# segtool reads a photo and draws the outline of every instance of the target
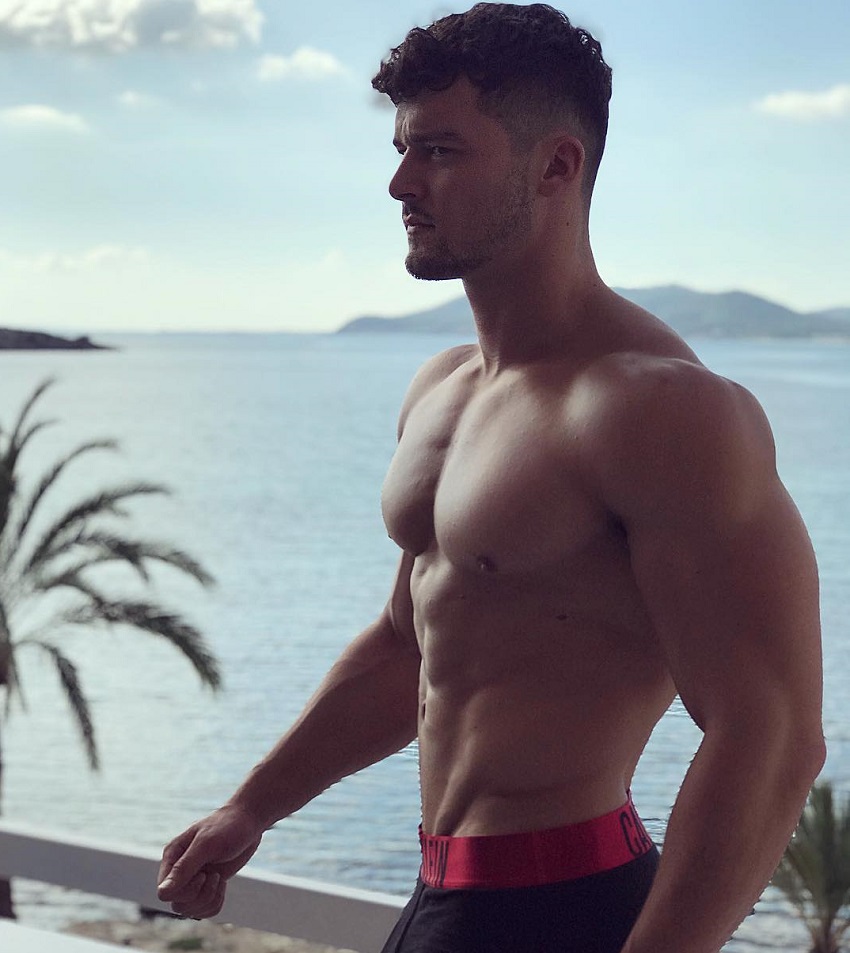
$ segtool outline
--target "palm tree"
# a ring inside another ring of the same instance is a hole
[[[823,782],[814,786],[798,827],[772,879],[772,884],[781,890],[803,920],[811,939],[810,953],[838,953],[843,936],[850,926],[850,798],[845,797],[837,804],[831,783]]]
[[[0,430],[0,700],[4,701],[0,718],[8,718],[13,700],[26,709],[17,662],[21,652],[40,651],[53,663],[92,771],[100,767],[93,716],[76,667],[62,648],[62,635],[76,628],[122,625],[165,639],[191,663],[203,684],[216,691],[222,684],[218,664],[199,631],[179,616],[148,600],[110,595],[95,580],[100,567],[122,563],[133,571],[143,585],[150,584],[149,565],[162,563],[209,587],[214,581],[202,565],[185,552],[162,543],[128,535],[114,526],[130,517],[124,505],[136,498],[170,493],[160,484],[138,482],[98,489],[59,512],[53,519],[37,519],[44,501],[67,468],[86,454],[118,448],[112,439],[86,442],[56,461],[26,493],[20,483],[20,458],[32,439],[53,421],[31,422],[32,409],[54,381],[48,380],[39,385],[23,407],[11,431]],[[9,883],[0,882],[0,916],[14,917]],[[2,784],[3,760],[0,750],[0,788]]]

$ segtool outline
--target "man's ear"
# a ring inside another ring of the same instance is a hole
[[[546,166],[538,187],[540,194],[549,195],[562,188],[573,185],[582,179],[585,161],[585,150],[580,140],[573,136],[561,135],[547,141],[547,151],[545,156]]]

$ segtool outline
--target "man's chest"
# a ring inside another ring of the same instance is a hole
[[[581,476],[580,457],[568,415],[561,413],[561,404],[515,390],[511,392],[470,399],[451,391],[430,395],[410,414],[383,487],[383,512],[389,535],[405,550],[417,555],[435,546],[458,567],[513,573],[532,572],[580,553],[603,527],[604,517],[589,496]]]

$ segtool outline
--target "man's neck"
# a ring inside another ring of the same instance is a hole
[[[597,272],[589,246],[586,252],[569,256],[539,255],[532,261],[525,259],[506,267],[504,263],[493,263],[464,279],[464,288],[472,309],[485,366],[488,372],[494,374],[508,367],[531,362],[569,351],[582,333],[582,326],[595,300],[607,290]]]

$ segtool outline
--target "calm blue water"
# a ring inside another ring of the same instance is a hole
[[[141,478],[170,483],[177,496],[140,502],[134,509],[136,530],[172,540],[201,557],[219,580],[212,594],[164,572],[155,577],[159,599],[182,610],[204,630],[223,665],[227,690],[217,698],[201,691],[192,670],[172,651],[141,635],[104,632],[70,636],[61,644],[78,662],[96,717],[103,765],[100,775],[89,774],[51,669],[37,654],[21,658],[29,711],[14,710],[5,728],[5,814],[43,826],[157,848],[186,824],[218,805],[289,724],[344,644],[372,619],[387,597],[397,556],[380,523],[379,488],[393,449],[397,408],[411,376],[426,357],[454,341],[433,337],[227,336],[128,336],[109,338],[123,347],[111,353],[0,353],[0,422],[7,425],[34,384],[51,374],[61,379],[43,401],[40,415],[61,421],[30,446],[32,473],[83,439],[119,436],[123,455],[98,454],[68,473],[52,501],[59,507],[91,486]],[[826,671],[826,730],[831,752],[825,774],[850,788],[850,632],[850,348],[817,343],[695,342],[708,366],[747,385],[761,399],[775,427],[781,470],[810,528],[821,564]],[[404,894],[415,879],[418,807],[415,753],[406,751],[344,782],[268,834],[255,862],[262,868]],[[633,785],[638,806],[658,838],[700,735],[676,705],[658,726]],[[728,949],[800,949],[802,934],[770,893]],[[115,910],[111,905],[24,884],[18,894],[25,918],[50,924]]]

